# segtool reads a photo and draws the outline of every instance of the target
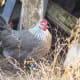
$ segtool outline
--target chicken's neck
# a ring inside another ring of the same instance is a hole
[[[46,36],[45,35],[46,31],[42,31],[39,27],[35,27],[31,29],[29,29],[29,32],[33,35],[38,39],[41,40],[45,40]]]

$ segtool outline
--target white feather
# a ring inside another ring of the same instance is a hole
[[[45,40],[46,38],[46,36],[49,31],[48,30],[44,31],[38,26],[41,26],[39,22],[34,28],[30,29],[29,30],[30,33],[34,35],[37,39],[41,40]]]

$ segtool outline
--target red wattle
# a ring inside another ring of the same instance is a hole
[[[10,28],[12,26],[13,22],[11,21],[9,22]]]
[[[43,31],[46,31],[47,29],[47,27],[45,27],[44,26]]]

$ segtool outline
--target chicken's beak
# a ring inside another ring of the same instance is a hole
[[[48,24],[47,27],[48,28],[49,28]]]

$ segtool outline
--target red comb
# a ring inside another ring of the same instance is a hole
[[[11,20],[9,23],[10,27],[14,24],[13,23]]]
[[[43,30],[46,31],[47,29],[47,20],[42,20],[41,22],[44,27]]]
[[[42,20],[41,23],[45,23],[43,24],[47,25],[47,20]]]

